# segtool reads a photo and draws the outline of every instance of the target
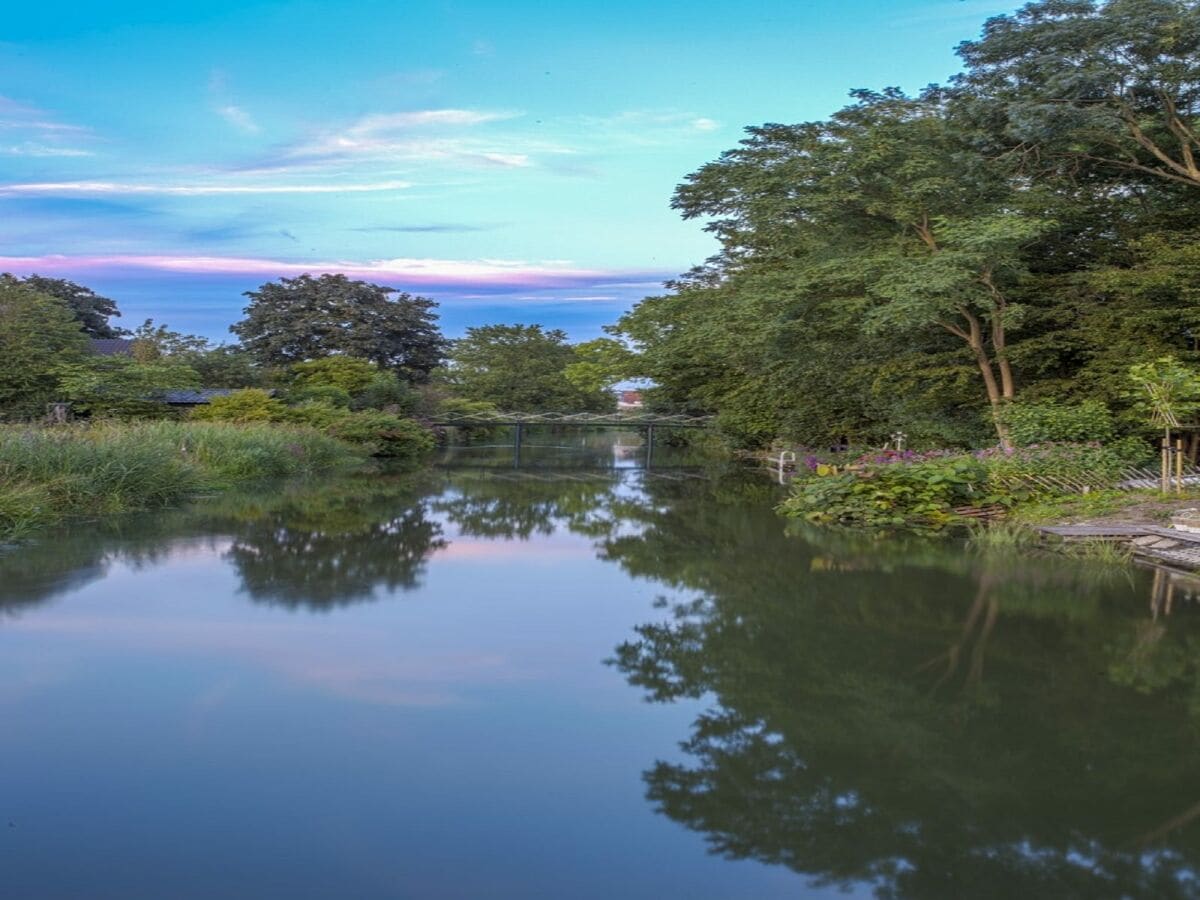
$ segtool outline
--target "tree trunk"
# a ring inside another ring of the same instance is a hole
[[[981,274],[980,279],[991,295],[993,308],[991,327],[992,349],[1000,375],[1001,396],[1006,400],[1011,400],[1015,395],[1015,386],[1010,364],[1007,356],[1005,315],[1007,307],[1006,298],[995,283],[991,269],[986,267]]]
[[[1012,398],[1012,378],[1006,360],[1000,366],[1002,380],[999,384],[983,339],[982,327],[978,318],[967,307],[960,310],[968,324],[968,329],[964,335],[974,355],[984,383],[992,413],[993,420],[1001,446],[1006,450],[1011,449],[1011,441],[1007,427],[1004,423],[1002,414],[1005,401]]]

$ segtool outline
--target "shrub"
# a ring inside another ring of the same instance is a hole
[[[329,429],[329,433],[340,439],[369,448],[374,455],[395,458],[414,458],[433,449],[434,439],[432,432],[413,421],[393,414],[378,411],[366,410],[349,414]]]
[[[393,373],[387,372],[378,374],[366,387],[353,396],[350,406],[354,409],[386,409],[387,411],[408,414],[412,412],[416,406],[417,398],[413,391]]]
[[[781,506],[783,514],[821,524],[836,524],[864,527],[900,527],[939,528],[955,520],[954,507],[996,501],[986,490],[986,470],[982,462],[967,454],[934,458],[909,464],[883,463],[848,467],[841,471],[828,470],[824,467],[794,482],[793,493]]]
[[[195,408],[190,414],[191,419],[242,423],[279,421],[284,417],[285,405],[263,389],[249,388],[226,395],[213,397],[208,404]]]
[[[338,439],[360,446],[373,455],[397,458],[413,458],[432,449],[434,442],[432,433],[415,422],[393,414],[372,410],[352,411],[316,402],[308,402],[287,409],[285,415],[288,421],[316,428]]]
[[[354,395],[368,388],[382,372],[378,366],[368,360],[344,355],[336,355],[294,364],[287,369],[291,380],[297,388],[334,387],[341,389],[348,395]]]
[[[291,403],[317,402],[337,407],[349,408],[351,404],[351,396],[345,389],[332,385],[310,385],[291,389],[287,393],[287,400]]]
[[[1114,439],[1115,431],[1113,417],[1107,406],[1098,400],[1088,400],[1076,405],[1069,405],[1050,400],[1036,402],[1015,401],[1004,410],[1002,419],[1014,444],[1021,446],[1051,442],[1106,442]]]

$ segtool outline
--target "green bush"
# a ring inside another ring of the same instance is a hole
[[[794,482],[792,495],[779,507],[783,514],[821,524],[836,524],[860,527],[894,527],[939,528],[955,520],[954,507],[997,502],[987,491],[985,465],[971,455],[958,455],[907,463],[898,462],[858,466],[840,470],[822,466]]]
[[[392,414],[379,411],[366,410],[353,413],[331,427],[329,433],[342,440],[368,447],[374,455],[395,458],[415,458],[433,449],[434,438],[431,432],[414,421]]]
[[[294,404],[309,402],[316,402],[338,407],[349,408],[351,404],[351,395],[345,389],[332,385],[310,385],[291,389],[287,393],[286,398],[289,403]]]
[[[369,387],[379,376],[388,374],[373,362],[361,358],[343,355],[336,355],[290,365],[285,376],[296,388],[321,387],[330,386],[340,388],[350,395],[356,395]]]
[[[316,428],[336,438],[361,447],[373,455],[397,458],[414,458],[432,449],[434,442],[433,436],[428,430],[411,420],[392,414],[374,410],[353,411],[316,402],[308,402],[286,409],[285,416],[288,421]]]
[[[1009,430],[1010,438],[1015,445],[1022,446],[1052,442],[1066,442],[1077,443],[1097,441],[1106,442],[1113,440],[1115,433],[1113,417],[1107,406],[1098,400],[1088,400],[1074,406],[1050,400],[1035,402],[1016,401],[1004,409],[1002,420]]]
[[[194,408],[189,415],[193,420],[203,420],[242,423],[280,421],[283,417],[287,406],[263,389],[249,388],[226,395],[213,397],[208,404]]]
[[[409,414],[415,409],[417,398],[413,391],[393,373],[388,372],[379,374],[365,387],[353,396],[350,406],[354,409],[383,409],[390,412]]]

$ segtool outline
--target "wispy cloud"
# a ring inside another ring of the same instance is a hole
[[[718,131],[722,126],[717,120],[691,112],[674,110],[626,110],[612,115],[583,117],[578,121],[593,133],[610,141],[648,146],[673,144],[683,138]]]
[[[363,226],[349,229],[356,232],[373,233],[420,233],[441,234],[481,232],[496,229],[498,225],[475,225],[456,223],[438,223],[436,224],[390,225]]]
[[[26,141],[21,143],[0,148],[0,154],[12,156],[45,157],[83,157],[95,155],[90,151],[71,147],[49,145],[30,141]]]
[[[345,125],[321,129],[281,150],[266,167],[317,166],[363,160],[392,162],[447,161],[475,165],[523,168],[533,164],[530,153],[534,146],[541,152],[566,152],[564,148],[553,148],[510,139],[462,134],[479,126],[518,118],[521,113],[510,111],[490,111],[454,108],[441,108],[367,115]]]
[[[210,73],[208,84],[209,102],[210,107],[215,113],[237,129],[248,134],[257,134],[262,130],[251,114],[242,106],[232,100],[228,77],[223,70],[217,69]]]
[[[259,133],[261,128],[247,111],[241,107],[234,104],[228,104],[215,107],[215,111],[228,122],[243,131],[252,134]]]
[[[393,180],[366,183],[330,184],[271,184],[261,183],[239,184],[147,184],[124,182],[92,181],[38,182],[0,184],[0,197],[27,196],[48,196],[153,195],[176,196],[301,194],[332,194],[377,192],[402,190],[412,186],[410,182]]]
[[[91,130],[83,126],[58,121],[53,115],[37,107],[0,95],[0,134],[11,135],[17,138],[16,142],[0,149],[0,153],[11,156],[50,157],[89,156],[91,152],[75,145],[81,141],[86,141],[92,137]]]

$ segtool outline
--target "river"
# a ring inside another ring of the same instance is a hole
[[[347,898],[1190,897],[1200,895],[1200,631],[1188,581],[1054,557],[975,552],[960,540],[885,540],[795,528],[772,512],[781,490],[767,478],[658,451],[649,471],[635,438],[597,435],[526,445],[519,468],[505,449],[455,449],[426,471],[355,476],[208,498],[183,509],[76,524],[0,556],[0,893],[11,898]]]

